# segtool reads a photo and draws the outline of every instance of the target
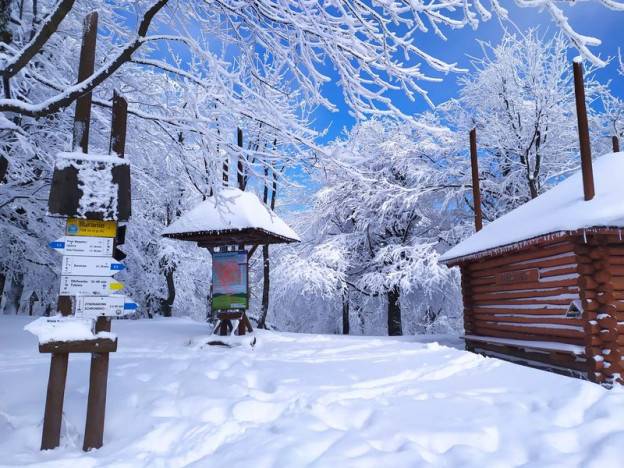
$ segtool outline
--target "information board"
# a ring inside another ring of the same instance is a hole
[[[246,251],[235,252],[213,253],[212,258],[212,301],[211,306],[212,310],[243,309],[248,309],[248,286],[247,255]]]

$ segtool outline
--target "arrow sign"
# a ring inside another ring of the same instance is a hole
[[[90,295],[91,296],[107,296],[123,289],[124,285],[109,277],[81,276],[61,276],[60,289],[60,295],[71,296],[75,295],[80,296]]]
[[[113,251],[113,243],[114,239],[101,237],[61,237],[61,238],[49,243],[49,247],[56,250],[65,255],[73,256],[108,257],[112,255]]]
[[[137,309],[137,305],[133,302],[125,302],[129,299],[122,295],[114,296],[78,296],[76,300],[76,315],[86,318],[94,318],[100,316],[122,316],[128,314]]]
[[[62,260],[61,275],[84,276],[112,276],[125,268],[125,266],[111,258],[99,257],[69,256],[64,256]]]

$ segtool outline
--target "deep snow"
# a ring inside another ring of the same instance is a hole
[[[119,351],[111,356],[104,448],[86,454],[81,451],[88,384],[89,356],[71,355],[66,394],[62,446],[54,451],[39,452],[49,356],[37,353],[36,338],[22,330],[29,318],[3,315],[0,319],[0,465],[5,466],[87,467],[94,466],[303,467],[411,467],[608,466],[622,466],[621,448],[624,441],[624,392],[619,388],[608,390],[593,384],[486,358],[436,343],[420,343],[414,338],[350,337],[259,332],[256,347],[195,349],[188,342],[209,331],[209,326],[184,319],[115,321],[111,330],[119,336]]]
[[[440,257],[443,262],[534,238],[543,235],[593,227],[624,227],[624,152],[603,155],[593,161],[593,172],[595,184],[595,197],[589,201],[584,200],[582,174],[580,170],[546,192],[483,227],[483,229],[456,245]]]

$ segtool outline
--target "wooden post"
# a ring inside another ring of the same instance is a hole
[[[83,450],[86,451],[99,448],[103,445],[103,439],[107,386],[107,382],[109,362],[109,352],[104,353],[92,353],[90,372],[90,378]],[[102,331],[110,332],[111,326],[111,319],[107,317],[98,317],[95,329],[96,333]]]
[[[242,159],[243,155],[242,156],[243,140],[243,132],[241,128],[237,128],[237,144],[240,149],[241,147],[241,154],[239,154],[237,166],[237,179],[238,187],[241,191],[245,189],[244,184],[244,176],[243,172],[244,168]]]
[[[612,140],[613,152],[615,153],[620,152],[620,149],[619,140],[617,136],[612,136]]]
[[[127,100],[114,91],[113,96],[111,130],[111,135],[109,148],[109,152],[117,155],[118,157],[123,158],[125,154],[125,146],[127,122]]]
[[[479,173],[478,166],[477,151],[476,128],[473,128],[470,132],[470,151],[471,159],[472,181],[474,212],[475,229],[478,233],[482,228],[482,216],[481,201],[479,181]]]
[[[78,79],[79,84],[93,74],[94,70],[98,16],[97,12],[91,12],[85,17],[83,25],[83,35],[80,56]],[[88,152],[89,131],[90,121],[92,92],[87,92],[76,100],[75,115],[73,131],[73,149],[81,149],[84,154]]]
[[[68,353],[53,353],[51,357],[50,370],[47,391],[42,434],[41,450],[53,449],[59,446],[62,418],[63,404],[68,363]]]
[[[575,92],[580,148],[584,194],[585,201],[592,200],[595,194],[591,154],[587,113],[584,87],[582,63],[574,61],[573,66]]]

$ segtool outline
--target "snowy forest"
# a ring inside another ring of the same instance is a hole
[[[538,467],[621,468],[624,429],[624,0],[0,0],[0,467],[94,467],[431,468]]]
[[[572,27],[556,1],[516,1],[519,6],[544,9],[552,22],[549,28],[518,29],[502,3],[418,2],[192,1],[143,1],[3,0],[0,21],[0,72],[2,76],[0,168],[0,284],[2,314],[49,315],[56,309],[60,257],[45,246],[63,232],[63,219],[47,216],[47,200],[56,154],[72,150],[73,106],[79,95],[93,93],[89,152],[108,154],[113,90],[128,99],[127,159],[132,163],[133,212],[124,246],[127,270],[118,276],[139,306],[138,317],[189,316],[199,321],[210,319],[210,255],[200,248],[161,237],[162,231],[183,213],[229,184],[253,193],[290,223],[303,239],[299,244],[261,247],[250,260],[251,319],[258,326],[284,331],[366,335],[444,333],[463,327],[459,273],[437,262],[440,254],[474,232],[468,134],[475,127],[479,138],[483,215],[486,223],[533,199],[579,168],[571,58],[581,53],[586,67],[586,86],[593,152],[599,156],[611,150],[611,136],[624,136],[624,103],[595,72],[605,67],[624,69],[621,59],[601,57],[592,49],[599,41]],[[495,41],[482,41],[465,69],[427,52],[427,41],[445,41],[447,32],[461,28],[477,28],[486,20],[500,21],[505,33]],[[95,73],[76,78],[84,16],[92,10],[98,13]],[[325,89],[333,81],[354,123],[330,140],[327,127],[316,122],[318,110],[339,111]],[[432,102],[427,91],[448,81],[457,82],[458,95],[442,102]],[[428,111],[407,113],[391,96],[399,92],[410,102],[427,101]],[[604,0],[593,2],[608,15],[624,9],[621,3]]]

